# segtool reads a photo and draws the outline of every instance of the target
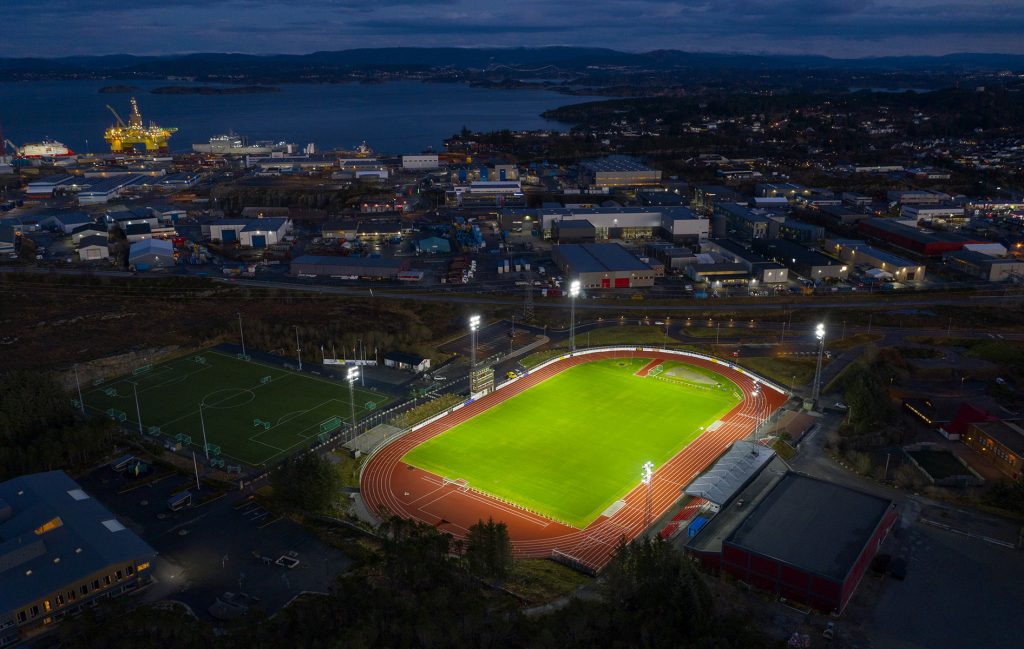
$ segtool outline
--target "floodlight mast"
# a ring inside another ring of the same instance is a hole
[[[349,385],[351,416],[351,423],[353,432],[355,431],[357,423],[354,399],[354,384],[359,378],[361,373],[359,366],[350,366],[347,370],[346,378]]]
[[[821,376],[823,361],[826,332],[824,323],[819,323],[815,329],[815,335],[818,341],[818,355],[813,387],[812,388],[812,406],[816,405],[820,397],[821,381]]]
[[[575,309],[576,299],[580,293],[581,285],[580,280],[573,280],[570,284],[569,293],[571,304],[570,344],[570,351],[574,352],[576,348],[575,337]]]
[[[646,487],[645,520],[644,530],[650,527],[652,515],[652,500],[653,478],[653,472],[654,466],[652,462],[648,461],[642,467],[642,482]]]

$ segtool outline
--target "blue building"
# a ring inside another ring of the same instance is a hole
[[[43,626],[53,624],[102,598],[117,596],[137,589],[150,581],[151,563],[157,554],[149,545],[115,518],[107,508],[91,497],[63,471],[49,471],[20,477],[0,483],[0,648],[17,643]]]

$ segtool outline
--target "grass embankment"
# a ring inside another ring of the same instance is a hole
[[[544,603],[572,593],[582,586],[589,584],[592,579],[564,565],[544,559],[530,559],[516,561],[510,574],[504,585],[506,589],[532,604]]]
[[[884,337],[881,333],[857,333],[835,341],[827,343],[827,348],[831,350],[843,350],[863,345],[877,342]]]
[[[785,357],[748,357],[738,359],[738,364],[766,377],[782,386],[801,385],[808,383],[813,379],[816,367],[816,357],[791,358]],[[822,362],[827,364],[827,359]]]

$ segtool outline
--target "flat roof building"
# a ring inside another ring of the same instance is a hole
[[[989,256],[979,252],[968,250],[961,250],[944,255],[944,261],[947,267],[973,277],[991,282],[1018,281],[1024,280],[1024,260],[1012,257],[1002,258]]]
[[[861,233],[868,237],[885,242],[918,255],[934,257],[941,256],[945,253],[960,250],[968,243],[987,243],[987,241],[947,232],[924,232],[914,227],[898,223],[890,219],[880,218],[870,218],[859,222],[858,227]]]
[[[552,258],[567,278],[579,280],[583,289],[649,287],[654,285],[655,270],[617,243],[604,244],[573,244],[557,245],[552,248]]]
[[[587,182],[593,187],[634,187],[658,185],[661,180],[662,172],[651,168],[638,160],[625,156],[614,155],[599,159],[581,161],[580,167]]]
[[[135,590],[150,581],[151,564],[157,554],[148,544],[124,525],[106,508],[87,493],[62,470],[20,476],[0,484],[0,646],[14,644],[42,625],[51,624],[94,604],[96,600]]]
[[[707,569],[729,573],[744,583],[823,611],[842,613],[881,544],[898,517],[895,505],[891,500],[787,470],[784,463],[776,458],[759,469],[740,490],[730,495],[715,515],[687,544],[687,551],[701,560]]]
[[[848,265],[838,260],[789,240],[783,239],[755,239],[752,244],[753,250],[761,254],[768,259],[783,265],[807,279],[817,282],[830,279],[846,279],[849,269]]]
[[[906,259],[897,255],[871,246],[861,241],[849,240],[835,240],[828,243],[830,251],[844,261],[855,266],[869,266],[883,271],[891,275],[896,281],[922,281],[925,276],[925,266],[921,263]]]

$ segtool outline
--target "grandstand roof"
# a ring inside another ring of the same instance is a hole
[[[775,454],[773,450],[761,445],[738,440],[706,473],[689,484],[684,491],[688,495],[703,498],[720,506],[727,502],[766,464],[770,461]]]

